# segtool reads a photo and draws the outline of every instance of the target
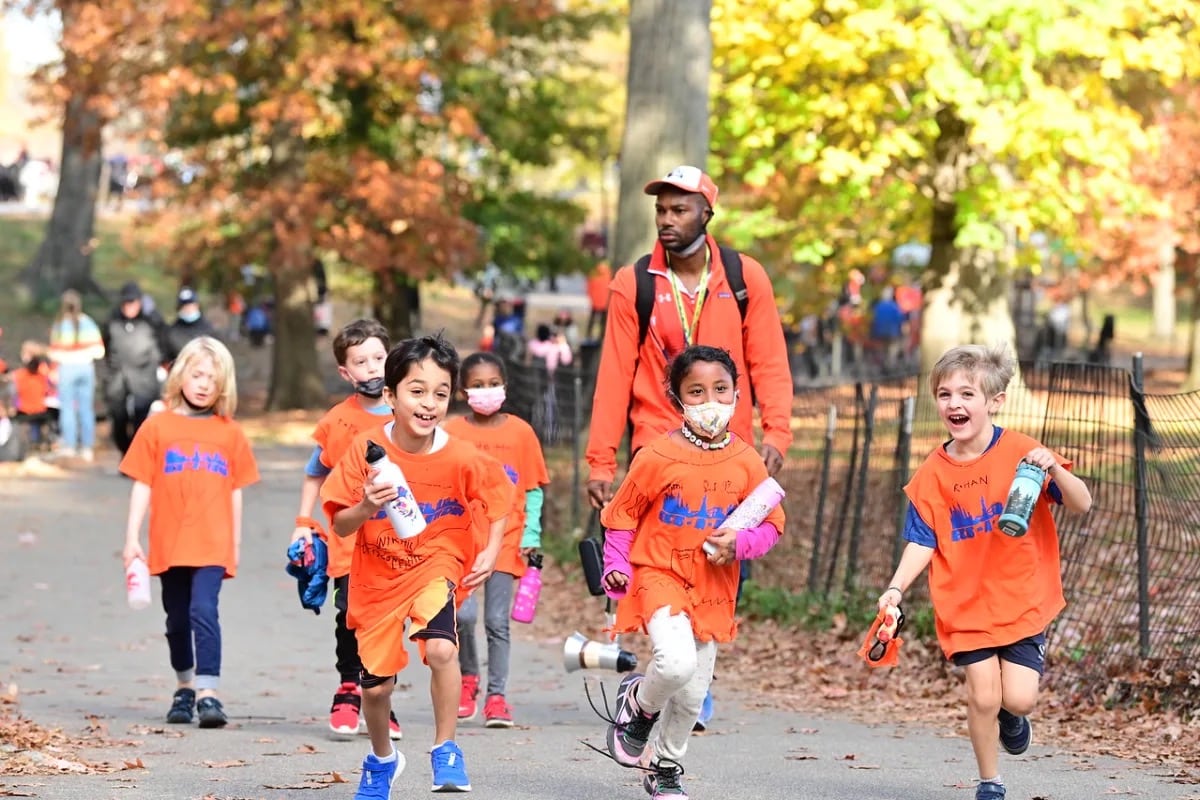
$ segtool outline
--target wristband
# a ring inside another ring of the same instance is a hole
[[[295,519],[295,525],[298,527],[306,527],[315,532],[322,537],[326,536],[322,525],[313,518],[305,516],[297,516]]]
[[[889,591],[896,591],[900,596],[902,601],[904,595],[903,591],[894,585],[890,585],[885,591],[885,595]]]

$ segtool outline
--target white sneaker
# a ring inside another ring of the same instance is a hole
[[[94,462],[94,452],[92,448],[84,447],[79,452],[79,458],[83,461],[89,463]]]

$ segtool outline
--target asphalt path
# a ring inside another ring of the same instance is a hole
[[[3,762],[14,755],[0,747],[0,795],[89,800],[303,798],[353,798],[367,739],[334,740],[327,735],[326,716],[335,683],[331,611],[316,616],[300,608],[294,581],[282,571],[306,449],[275,446],[257,449],[264,481],[247,490],[243,559],[237,579],[225,583],[221,598],[224,655],[221,694],[232,723],[219,731],[164,724],[175,681],[168,662],[156,584],[152,608],[134,612],[126,606],[120,558],[129,483],[116,475],[112,456],[92,470],[38,477],[0,476],[0,688],[17,692],[22,715],[73,734],[101,732],[116,745],[83,751],[85,759],[118,767],[117,771],[43,776],[6,775]],[[975,769],[968,741],[952,732],[888,719],[873,725],[780,711],[739,696],[736,685],[717,682],[718,714],[709,733],[691,738],[684,783],[694,799],[829,800],[971,800]],[[480,719],[460,725],[458,736],[476,796],[501,800],[548,798],[595,800],[645,797],[637,770],[623,769],[585,746],[584,741],[603,747],[605,727],[587,704],[583,682],[603,683],[615,693],[616,673],[565,671],[561,643],[568,633],[535,624],[516,625],[509,694],[518,724],[512,730],[485,730]],[[1037,740],[1026,756],[1001,759],[1012,800],[1094,800],[1101,797],[1196,798],[1195,788],[1172,784],[1168,770],[1112,759],[1079,757]],[[428,671],[416,664],[402,674],[393,702],[405,736],[398,746],[408,763],[392,790],[394,799],[429,796],[432,721],[428,698]]]

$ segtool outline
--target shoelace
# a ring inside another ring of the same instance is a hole
[[[643,739],[647,738],[658,716],[647,718],[639,712],[631,722],[620,725],[616,722],[608,701],[606,690],[603,683],[599,683],[603,712],[597,705],[591,694],[586,677],[584,683],[586,697],[593,711],[606,723],[617,726],[622,732],[631,732]],[[581,744],[611,760],[615,760],[607,750],[598,747],[585,740],[580,740]],[[660,763],[670,763],[679,769],[679,776],[683,774],[683,766],[670,759],[661,759]],[[656,768],[634,765],[636,769],[653,774],[657,772]]]
[[[436,765],[440,767],[450,766],[457,760],[458,752],[450,748],[441,748],[433,752],[433,759]]]
[[[670,759],[662,759],[657,762],[654,770],[658,788],[678,789],[682,790],[681,778],[684,773],[683,767],[677,762]]]

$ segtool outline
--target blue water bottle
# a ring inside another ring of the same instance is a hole
[[[1018,538],[1026,534],[1033,509],[1041,493],[1046,473],[1043,469],[1033,464],[1022,461],[1018,465],[1014,479],[1011,485],[1003,512],[997,524],[1003,533]]]

